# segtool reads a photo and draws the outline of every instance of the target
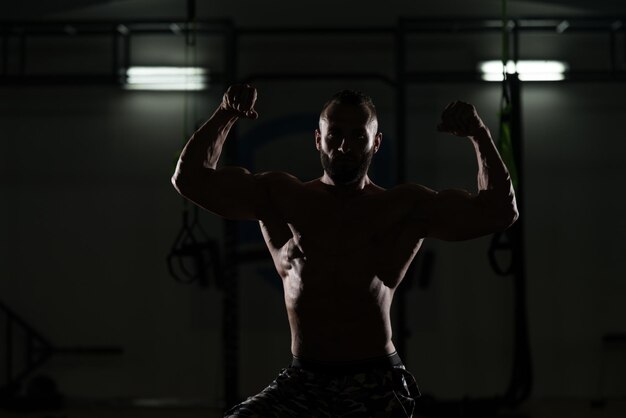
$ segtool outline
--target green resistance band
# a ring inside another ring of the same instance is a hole
[[[509,80],[507,80],[506,67],[509,57],[508,17],[507,16],[507,0],[502,0],[502,53],[503,73],[502,96],[500,108],[500,134],[497,146],[503,160],[508,169],[514,189],[517,190],[518,182],[518,177],[513,150],[511,130],[511,122],[514,114],[510,96]]]

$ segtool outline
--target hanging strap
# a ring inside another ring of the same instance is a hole
[[[218,244],[205,233],[198,221],[198,208],[194,207],[195,215],[190,221],[188,210],[183,210],[183,224],[167,257],[168,270],[175,280],[181,283],[190,284],[197,282],[203,285],[207,285],[210,271],[218,288],[223,285],[223,276]]]
[[[502,91],[499,116],[500,125],[498,142],[496,144],[502,159],[508,169],[511,180],[514,190],[518,187],[518,179],[514,153],[513,150],[512,125],[514,114],[511,92],[511,82],[517,82],[517,75],[508,76],[506,67],[509,60],[509,23],[507,13],[507,0],[502,0],[502,68],[503,72]],[[513,273],[513,258],[514,258],[511,238],[508,231],[494,233],[488,251],[489,262],[492,268],[498,275],[505,276],[509,275]]]

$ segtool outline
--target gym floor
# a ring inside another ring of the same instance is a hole
[[[26,412],[13,412],[0,410],[0,418],[148,418],[218,418],[222,416],[219,408],[152,408],[102,407],[78,407],[52,411]],[[589,401],[583,400],[560,399],[533,400],[521,406],[518,410],[501,413],[490,418],[626,418],[626,399],[618,399],[607,401],[603,407],[592,408]]]

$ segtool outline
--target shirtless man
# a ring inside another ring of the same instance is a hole
[[[403,366],[392,341],[390,310],[394,293],[425,238],[429,237],[452,241],[470,239],[506,229],[517,219],[516,201],[508,172],[499,155],[488,130],[471,104],[460,102],[450,103],[443,112],[438,130],[469,138],[474,146],[478,162],[478,192],[474,194],[459,190],[434,191],[418,184],[403,184],[387,190],[373,183],[367,174],[372,157],[381,147],[382,135],[378,130],[376,111],[370,98],[358,92],[344,90],[331,98],[321,111],[315,142],[324,171],[322,177],[305,183],[285,172],[252,173],[241,167],[216,168],[228,132],[239,118],[258,118],[255,106],[258,91],[250,85],[233,85],[225,93],[221,104],[209,120],[195,132],[182,151],[172,182],[179,193],[212,213],[225,218],[258,221],[278,273],[282,279],[291,335],[292,361],[267,388],[226,412],[229,417],[352,417],[411,417],[419,391],[413,377]]]

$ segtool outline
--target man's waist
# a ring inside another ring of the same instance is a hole
[[[389,369],[403,364],[400,357],[396,351],[387,355],[344,361],[325,361],[315,360],[298,356],[292,355],[291,367],[304,369],[309,371],[330,374],[352,374],[370,371],[376,369]]]

